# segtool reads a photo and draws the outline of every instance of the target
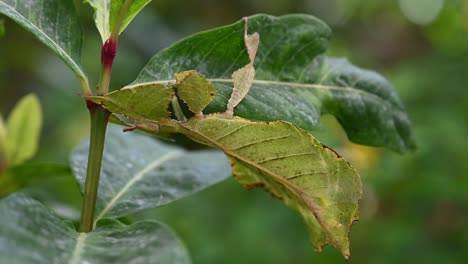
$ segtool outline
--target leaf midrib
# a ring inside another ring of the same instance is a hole
[[[77,238],[77,242],[73,252],[73,255],[70,263],[73,264],[79,264],[81,259],[81,257],[83,250],[86,238],[88,234],[86,233],[79,233],[78,237]]]
[[[111,1],[109,0],[104,0],[104,7],[103,17],[104,15],[103,23],[104,23],[103,27],[105,31],[104,34],[105,35],[104,37],[106,38],[110,36],[110,10],[109,6]],[[104,42],[107,40],[105,39],[101,40]]]
[[[401,111],[400,107],[380,96],[369,92],[365,90],[361,90],[353,87],[347,86],[345,87],[328,85],[318,84],[300,83],[277,81],[263,80],[255,79],[253,84],[266,85],[287,86],[297,88],[317,89],[330,90],[353,92],[359,93],[368,96],[373,97],[385,104],[389,104],[394,107]],[[175,83],[176,80],[173,79],[169,80],[164,80],[131,84],[122,88],[123,89],[132,89],[141,86],[151,85],[158,84],[170,84]],[[226,83],[232,83],[232,79],[227,79],[215,78],[213,79],[207,79],[211,82]]]
[[[68,52],[63,49],[52,39],[46,34],[42,31],[43,30],[32,23],[23,15],[5,3],[0,1],[0,5],[6,7],[6,9],[10,10],[18,16],[24,19],[27,23],[29,25],[36,30],[50,42],[57,50],[61,51],[60,54],[61,54],[72,64],[74,69],[73,71],[79,75],[79,76],[85,80],[87,80],[86,76],[85,76],[80,67],[68,53]]]

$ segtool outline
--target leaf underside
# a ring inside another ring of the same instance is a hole
[[[166,144],[146,136],[135,133],[123,134],[120,127],[112,125],[108,129],[102,165],[97,203],[96,222],[104,217],[111,218],[121,217],[144,209],[158,207],[192,194],[225,179],[231,175],[229,164],[226,158],[222,152],[210,150],[186,151],[179,147]],[[72,169],[82,190],[84,189],[89,143],[85,141],[75,149],[70,158]]]
[[[72,264],[85,263],[190,263],[187,251],[172,231],[165,226],[155,221],[140,222],[126,226],[115,220],[112,224],[101,227],[90,233],[78,233],[70,223],[62,221],[59,217],[35,200],[17,192],[0,201],[0,243],[0,263],[68,263]]]

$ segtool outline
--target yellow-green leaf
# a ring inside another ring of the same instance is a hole
[[[234,174],[238,181],[247,188],[262,187],[284,202],[288,206],[299,212],[308,226],[310,237],[318,252],[328,243],[341,251],[345,258],[349,258],[349,234],[352,223],[358,219],[358,204],[362,191],[361,181],[357,172],[341,157],[335,152],[322,144],[305,131],[289,123],[283,122],[253,122],[237,117],[229,119],[221,115],[211,115],[201,119],[193,118],[186,123],[178,123],[186,130],[186,134],[193,140],[222,150],[228,155],[232,165]]]
[[[17,165],[33,157],[37,151],[42,123],[42,116],[41,107],[38,99],[34,94],[29,94],[21,99],[14,108],[9,117],[7,123],[6,146],[6,155],[9,166]]]
[[[213,86],[205,77],[196,71],[186,71],[174,74],[177,81],[177,92],[179,96],[187,105],[192,112],[196,114],[201,113],[206,106],[210,103],[216,94],[217,90]]]
[[[124,115],[136,121],[149,120],[153,120],[155,121],[166,118],[170,115],[167,109],[174,94],[172,87],[166,87],[160,84],[153,84],[151,85],[142,85],[123,89],[112,92],[104,96],[92,96],[86,97],[86,99],[98,104],[100,104],[110,112]]]

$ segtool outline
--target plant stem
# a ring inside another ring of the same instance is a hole
[[[119,13],[119,16],[109,38],[103,45],[101,51],[101,62],[102,66],[101,77],[101,81],[98,87],[98,95],[105,95],[108,93],[110,80],[112,69],[113,62],[116,55],[118,38],[123,20],[128,10],[132,0],[126,0],[123,5]]]
[[[91,126],[91,135],[88,162],[86,181],[85,186],[81,216],[80,227],[79,232],[90,232],[93,228],[94,217],[99,181],[104,146],[105,136],[108,120],[111,113],[98,105],[88,102],[88,108],[90,112]]]
[[[90,113],[91,127],[91,135],[88,159],[88,163],[81,215],[79,231],[87,233],[92,231],[94,227],[94,218],[99,182],[107,125],[111,113],[101,106],[87,100],[87,106]],[[113,64],[117,49],[117,43],[121,25],[131,3],[131,0],[126,0],[120,11],[118,20],[110,37],[103,45],[101,51],[101,58],[102,70],[100,83],[98,87],[98,95],[104,96],[108,93]],[[85,95],[91,95],[89,89],[84,88]],[[87,86],[87,81],[84,87]]]

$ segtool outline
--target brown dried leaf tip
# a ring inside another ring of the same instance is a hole
[[[250,35],[248,33],[248,18],[244,16],[244,42],[246,46],[250,61],[247,65],[235,71],[232,75],[233,85],[233,91],[229,100],[225,114],[233,117],[234,112],[234,108],[244,99],[251,87],[253,83],[255,75],[255,69],[253,65],[255,60],[260,40],[260,37],[258,31]]]

